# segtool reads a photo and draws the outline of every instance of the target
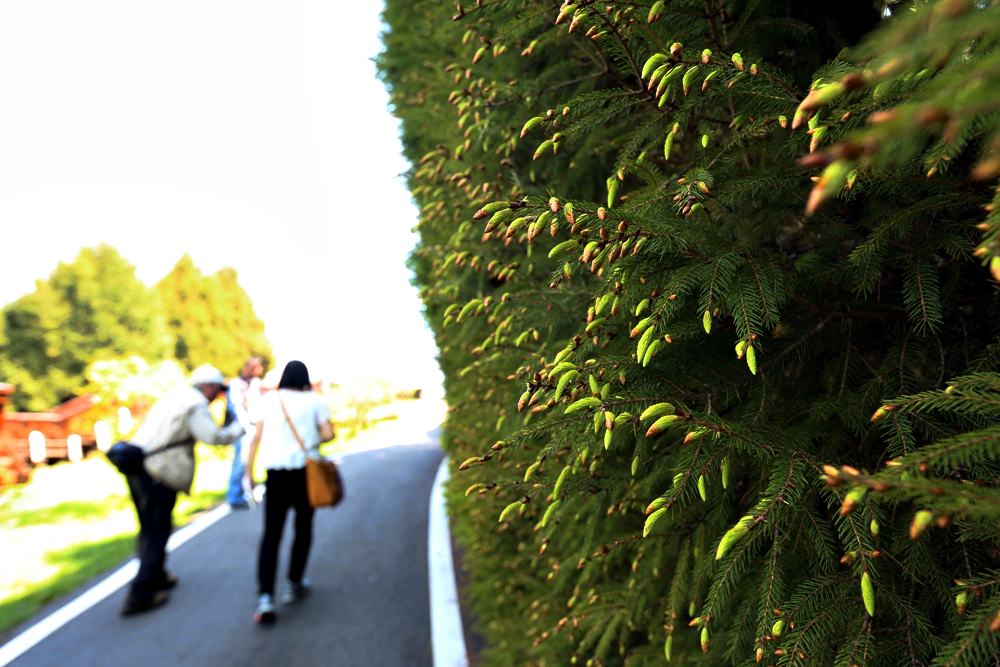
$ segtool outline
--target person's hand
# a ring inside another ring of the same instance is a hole
[[[255,502],[257,498],[255,491],[255,483],[250,473],[245,473],[242,482],[242,489],[245,497],[248,501]]]
[[[255,507],[261,502],[263,495],[263,487],[255,483],[250,473],[248,472],[244,474],[242,481],[242,488],[244,497],[251,507]]]

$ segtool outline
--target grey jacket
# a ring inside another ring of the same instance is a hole
[[[153,478],[178,491],[190,492],[195,467],[194,444],[197,440],[208,444],[230,444],[244,434],[244,428],[236,421],[225,427],[217,426],[208,409],[208,401],[202,392],[194,387],[184,387],[166,394],[153,406],[132,440],[133,444],[140,446],[146,453],[144,464],[146,470]],[[181,442],[187,443],[160,452],[166,445]]]

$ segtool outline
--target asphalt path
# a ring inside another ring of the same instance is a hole
[[[296,605],[278,607],[278,620],[273,626],[258,626],[251,621],[256,601],[255,575],[257,547],[263,526],[260,511],[241,511],[228,515],[169,555],[167,568],[181,580],[165,607],[124,619],[118,614],[126,590],[118,591],[73,620],[12,662],[15,667],[123,667],[265,665],[272,667],[319,665],[335,667],[419,667],[432,664],[427,558],[428,498],[441,453],[430,433],[417,443],[375,449],[345,456],[340,466],[346,489],[345,501],[336,508],[316,511],[314,537],[307,573],[313,584],[313,594]],[[279,583],[286,571],[291,534],[290,516],[281,549]]]

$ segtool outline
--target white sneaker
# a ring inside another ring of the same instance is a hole
[[[311,589],[311,582],[304,576],[301,582],[297,582],[287,581],[284,586],[281,598],[282,604],[293,604],[299,601],[310,593]]]
[[[262,594],[259,598],[258,605],[253,618],[256,623],[273,623],[276,619],[276,614],[272,596],[268,594]]]

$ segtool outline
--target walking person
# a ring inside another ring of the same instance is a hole
[[[279,548],[286,517],[290,508],[295,510],[294,534],[287,577],[281,601],[286,604],[294,603],[309,593],[309,580],[304,576],[312,540],[313,509],[309,502],[306,484],[306,455],[318,455],[318,445],[335,437],[329,410],[312,390],[308,369],[301,361],[291,361],[285,367],[276,390],[263,394],[259,418],[247,460],[248,487],[253,488],[254,463],[259,451],[262,465],[266,470],[264,505],[264,531],[260,544],[258,560],[258,603],[254,617],[255,622],[268,623],[275,621],[274,591]]]
[[[223,375],[212,366],[205,365],[196,369],[191,375],[191,385],[169,392],[153,405],[131,442],[142,449],[145,454],[141,472],[126,476],[140,524],[137,545],[139,568],[120,613],[126,616],[146,611],[164,604],[168,598],[167,591],[175,586],[178,580],[166,571],[166,545],[172,529],[172,513],[179,490],[189,494],[195,470],[194,445],[196,441],[212,444],[231,444],[245,432],[232,413],[227,411],[226,424],[220,427],[214,422],[208,404],[227,390]]]
[[[229,401],[246,433],[234,443],[232,464],[227,494],[227,501],[232,509],[236,510],[249,508],[248,501],[244,494],[243,482],[245,470],[245,457],[248,449],[242,445],[249,443],[257,417],[257,413],[261,390],[260,385],[264,370],[263,359],[258,356],[251,356],[243,365],[238,376],[229,382]]]

